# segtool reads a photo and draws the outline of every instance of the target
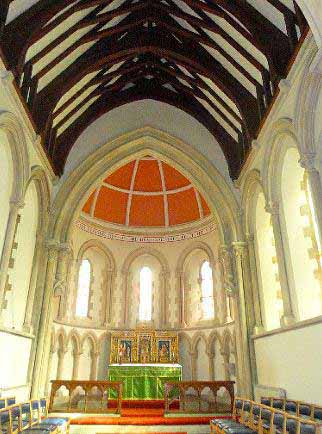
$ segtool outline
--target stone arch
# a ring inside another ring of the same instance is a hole
[[[207,347],[207,338],[203,331],[198,331],[198,332],[194,334],[192,339],[192,343],[191,348],[192,346],[192,351],[194,354],[197,350],[197,346],[200,340],[201,340],[205,343],[206,349]]]
[[[212,353],[214,352],[213,349],[215,341],[218,341],[221,349],[222,347],[222,338],[220,334],[217,330],[213,330],[209,335],[207,339],[207,347],[209,352]]]
[[[266,194],[263,185],[260,172],[256,169],[252,169],[248,174],[245,180],[242,191],[242,196],[241,200],[243,212],[243,224],[246,235],[254,235],[254,217],[256,202],[256,198],[259,190],[263,192],[266,199]]]
[[[168,262],[166,258],[163,253],[155,248],[149,247],[139,247],[139,248],[131,252],[124,261],[122,268],[122,272],[123,274],[127,272],[134,261],[136,259],[140,256],[145,255],[149,255],[155,257],[159,262],[164,272],[169,273],[169,267]]]
[[[188,344],[188,351],[191,352],[192,352],[192,340],[190,336],[186,332],[180,331],[178,334],[179,341],[180,340],[186,340],[186,341]]]
[[[183,250],[178,259],[176,268],[177,272],[179,272],[183,271],[184,264],[187,258],[193,251],[198,249],[204,251],[208,257],[212,267],[215,262],[215,260],[213,252],[209,245],[207,243],[200,241],[196,241],[192,243],[189,246]]]
[[[84,334],[81,339],[81,349],[83,350],[84,343],[87,339],[91,342],[92,348],[92,350],[95,354],[98,350],[98,342],[97,337],[94,333],[90,332],[88,332]]]
[[[314,36],[317,45],[320,50],[322,49],[322,16],[321,5],[319,0],[312,0],[309,2],[306,0],[296,0],[296,4],[297,3],[301,9],[307,21]]]
[[[278,202],[281,194],[280,185],[280,179],[285,155],[288,149],[291,147],[297,148],[300,153],[300,148],[296,131],[292,121],[287,118],[283,118],[275,123],[272,128],[273,133],[269,144],[266,148],[266,152],[263,161],[263,172],[262,177],[264,190],[266,194],[266,199],[269,205]]]
[[[82,259],[87,250],[94,248],[98,249],[103,255],[106,261],[106,265],[104,272],[104,289],[106,292],[102,298],[103,299],[100,322],[101,326],[106,326],[110,324],[112,320],[113,300],[113,290],[117,273],[117,268],[115,259],[113,254],[109,248],[104,243],[99,240],[91,239],[82,244],[77,254],[76,265],[74,279],[75,284],[73,289],[71,290],[72,302],[72,311],[75,312],[77,295],[78,282],[79,268],[80,268]],[[95,266],[90,259],[88,259],[91,264],[91,273],[93,273]],[[93,280],[93,274],[90,279]]]
[[[25,195],[30,185],[34,182],[38,200],[38,218],[37,227],[32,270],[30,278],[30,282],[26,304],[24,323],[25,330],[30,330],[33,321],[33,317],[38,318],[40,314],[39,309],[35,313],[35,297],[42,297],[42,291],[39,289],[43,287],[44,275],[43,268],[43,257],[45,253],[44,241],[47,230],[49,215],[50,202],[51,194],[48,179],[44,170],[39,166],[33,166],[31,170],[31,175],[25,187],[24,195]]]
[[[201,241],[194,241],[182,251],[178,259],[176,267],[176,291],[178,303],[178,327],[186,327],[189,321],[189,306],[190,304],[187,299],[187,295],[185,282],[186,280],[185,265],[188,258],[194,251],[200,250],[205,253],[213,270],[215,266],[215,259],[213,251],[209,245],[205,242]],[[214,292],[215,316],[218,310],[218,304],[215,295],[215,279],[214,282]]]
[[[68,345],[74,343],[74,350],[76,353],[80,353],[82,348],[81,337],[79,333],[76,329],[72,329],[69,333],[67,339]]]
[[[132,160],[148,154],[161,159],[174,167],[191,180],[204,196],[217,222],[222,241],[228,244],[232,241],[237,240],[242,236],[241,230],[237,216],[239,207],[236,198],[224,178],[213,165],[198,152],[175,137],[149,127],[147,127],[128,134],[125,134],[96,150],[81,164],[72,173],[62,186],[55,200],[53,217],[51,221],[50,232],[53,239],[58,239],[62,242],[66,242],[70,237],[75,218],[79,213],[90,192],[100,181],[104,177],[118,168]],[[68,198],[69,207],[66,204]],[[73,208],[69,205],[73,203]]]
[[[112,252],[111,251],[104,243],[99,240],[93,239],[92,239],[83,243],[80,248],[77,255],[77,262],[79,262],[83,256],[86,251],[90,248],[94,247],[100,249],[98,250],[102,251],[109,263],[109,264],[111,271],[115,272],[116,270],[116,262]]]
[[[67,337],[66,332],[64,328],[60,328],[56,333],[56,335],[57,349],[63,351],[67,348]]]
[[[22,128],[18,120],[15,115],[9,112],[0,112],[0,129],[4,130],[7,135],[11,150],[14,172],[14,184],[12,190],[12,201],[19,201],[23,200],[25,188],[28,180],[30,171],[29,158],[25,136]]]
[[[2,311],[6,288],[7,272],[9,267],[12,249],[20,210],[23,206],[23,201],[25,189],[30,172],[29,164],[29,157],[24,133],[16,116],[9,112],[0,112],[0,129],[4,132],[7,137],[12,165],[12,184],[10,188],[10,198],[9,205],[7,209],[8,215],[5,222],[6,226],[5,236],[2,241],[2,252],[0,252],[0,268],[2,271],[0,274],[0,316]]]

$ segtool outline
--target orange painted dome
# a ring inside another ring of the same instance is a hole
[[[150,156],[146,156],[133,161],[120,168],[103,180],[101,185],[90,195],[82,210],[84,214],[105,222],[132,227],[168,227],[195,222],[201,220],[210,215],[209,207],[202,196],[187,178],[166,163]]]

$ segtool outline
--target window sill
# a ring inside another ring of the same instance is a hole
[[[316,317],[305,320],[299,321],[293,324],[284,327],[262,332],[256,335],[251,335],[251,339],[255,340],[269,336],[273,336],[274,335],[279,334],[306,327],[322,323],[322,315]]]

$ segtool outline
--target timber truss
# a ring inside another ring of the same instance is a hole
[[[192,115],[212,133],[220,145],[227,160],[231,177],[236,178],[271,104],[281,79],[286,77],[288,68],[307,29],[307,24],[296,3],[291,0],[53,0],[24,1],[31,7],[10,17],[17,0],[2,0],[0,7],[0,26],[1,49],[9,69],[13,71],[17,84],[57,174],[61,174],[71,148],[81,133],[101,115],[121,105],[144,99],[152,99],[173,105]]]

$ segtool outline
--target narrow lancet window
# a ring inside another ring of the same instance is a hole
[[[90,290],[91,272],[91,265],[88,259],[83,259],[79,270],[78,287],[76,305],[76,316],[81,317],[88,317],[89,299]]]
[[[152,317],[152,272],[150,268],[146,266],[140,270],[140,290],[139,313],[139,321],[151,321]]]
[[[214,309],[213,290],[213,286],[212,269],[208,261],[206,261],[202,264],[201,271],[201,293],[202,315],[202,319],[212,319],[214,316]]]

